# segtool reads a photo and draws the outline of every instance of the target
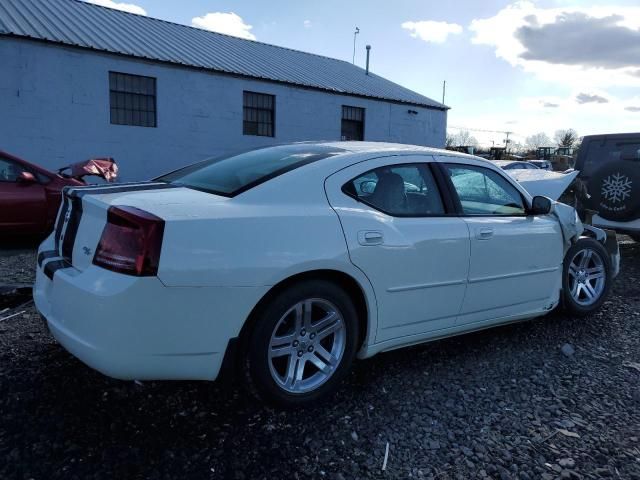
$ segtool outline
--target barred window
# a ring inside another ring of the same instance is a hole
[[[243,94],[243,135],[253,135],[274,137],[275,109],[275,96],[273,95],[244,91]]]
[[[115,72],[109,72],[110,104],[110,124],[152,127],[157,127],[156,108],[156,79],[152,77],[133,75]]]
[[[341,139],[346,141],[351,140],[360,141],[364,140],[364,127],[365,109],[351,106],[342,106],[342,112]]]

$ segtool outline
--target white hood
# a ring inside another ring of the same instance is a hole
[[[517,181],[533,196],[546,196],[556,201],[564,192],[578,175],[579,171],[573,171],[569,173],[565,173],[553,172],[539,169],[537,170],[507,170],[506,172]]]

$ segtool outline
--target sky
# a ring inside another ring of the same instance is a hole
[[[544,131],[552,139],[556,130],[574,128],[579,135],[640,131],[640,0],[550,0],[528,1],[472,0],[396,0],[392,1],[338,0],[305,1],[263,0],[87,0],[94,3],[223,33],[345,60],[352,61],[355,27],[361,32],[356,36],[356,64],[364,66],[366,44],[371,45],[371,71],[433,99],[442,101],[442,81],[446,81],[445,104],[449,106],[448,127],[450,134],[465,128],[484,145],[501,144],[509,130],[511,139],[524,145],[527,136]]]

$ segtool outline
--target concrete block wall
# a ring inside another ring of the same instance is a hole
[[[348,105],[365,108],[365,140],[395,142],[440,147],[445,143],[446,112],[407,105],[331,93],[187,68],[16,38],[0,37],[0,150],[4,150],[51,169],[94,156],[112,156],[120,164],[122,181],[143,180],[215,155],[265,145],[308,140],[341,140],[341,106]],[[108,71],[155,77],[157,81],[157,128],[116,125],[110,123]],[[275,138],[242,135],[242,94],[244,90],[273,94],[276,98]]]

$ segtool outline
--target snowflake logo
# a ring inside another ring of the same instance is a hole
[[[630,197],[632,189],[632,182],[627,176],[623,175],[618,172],[618,173],[608,176],[603,182],[601,192],[605,199],[615,203],[624,201],[626,198]]]

